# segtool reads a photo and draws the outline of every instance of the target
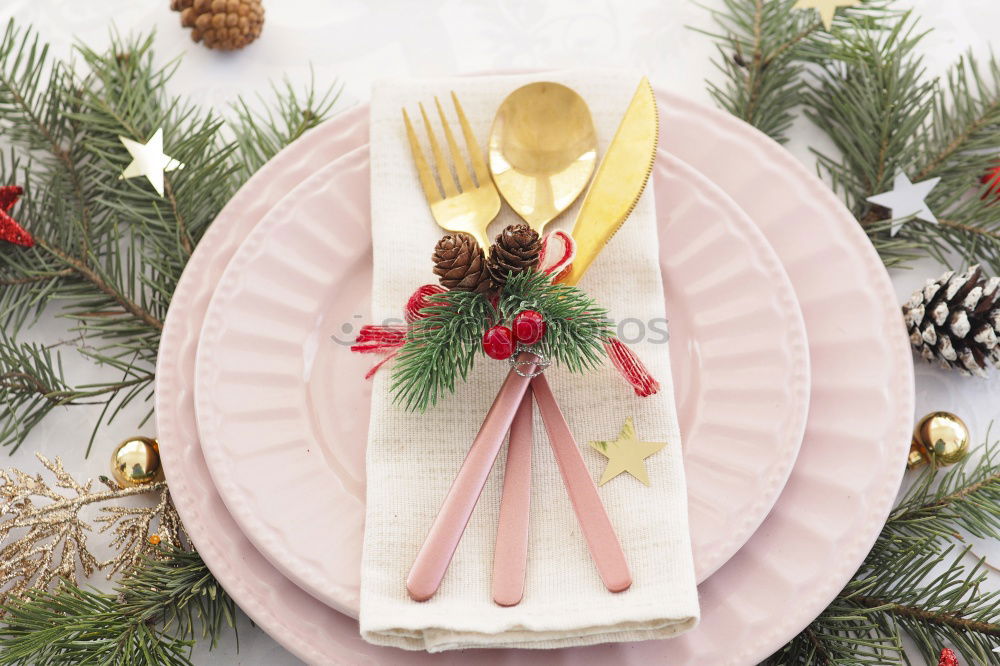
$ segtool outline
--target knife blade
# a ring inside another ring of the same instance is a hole
[[[648,78],[643,77],[605,154],[586,194],[571,233],[578,248],[570,271],[561,281],[567,284],[576,284],[602,249],[622,225],[634,208],[646,186],[654,165],[658,141],[659,126],[656,99]]]

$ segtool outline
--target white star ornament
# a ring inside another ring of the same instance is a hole
[[[866,201],[891,209],[893,220],[890,230],[890,236],[895,236],[909,218],[915,218],[938,225],[938,220],[926,203],[925,199],[941,179],[938,177],[916,183],[912,183],[904,172],[900,172],[895,176],[893,190],[869,197]]]
[[[164,193],[164,173],[183,168],[183,164],[163,152],[163,132],[161,128],[144,144],[135,141],[123,136],[118,137],[133,158],[132,162],[126,167],[119,179],[126,179],[145,176],[158,194],[162,197]]]

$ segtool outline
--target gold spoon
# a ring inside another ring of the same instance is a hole
[[[554,82],[535,82],[514,90],[501,104],[494,119],[489,140],[489,168],[495,184],[510,207],[541,235],[547,223],[569,207],[584,190],[592,175],[596,163],[597,139],[589,108],[583,99],[572,89]]]
[[[542,234],[545,226],[573,203],[586,187],[595,169],[597,140],[589,108],[578,94],[566,86],[548,81],[526,85],[512,92],[500,105],[493,123],[489,141],[489,167],[495,184],[506,201],[533,229]],[[532,422],[532,399],[530,391],[524,397],[512,422],[494,553],[493,598],[501,607],[519,604],[523,596],[528,550],[531,472]]]

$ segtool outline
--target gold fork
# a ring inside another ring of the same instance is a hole
[[[478,185],[474,182],[437,96],[435,102],[453,163],[457,182],[436,138],[423,104],[419,105],[437,172],[437,179],[422,150],[406,110],[402,110],[408,138],[420,181],[434,218],[438,225],[448,231],[468,233],[474,237],[484,251],[488,252],[490,245],[486,229],[500,211],[500,197],[487,168],[482,152],[456,95],[453,91],[451,95],[468,150],[470,162]]]

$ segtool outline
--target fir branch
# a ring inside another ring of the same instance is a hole
[[[252,113],[244,103],[227,128],[225,119],[168,93],[167,87],[178,61],[159,66],[154,62],[152,37],[123,38],[113,33],[109,48],[100,52],[79,44],[75,50],[76,63],[53,61],[35,31],[21,29],[11,20],[0,46],[0,128],[9,152],[0,156],[0,182],[21,184],[26,191],[14,214],[37,240],[33,248],[0,245],[0,318],[11,338],[56,300],[81,336],[77,351],[120,376],[96,385],[72,388],[64,381],[51,356],[37,354],[35,370],[59,381],[34,392],[15,382],[6,387],[18,397],[3,413],[0,442],[17,444],[55,406],[85,403],[100,397],[109,421],[132,400],[150,395],[159,340],[170,299],[190,254],[209,224],[252,170],[309,128],[326,120],[340,89],[295,91],[289,86],[273,89],[274,98],[262,113]],[[165,196],[161,199],[143,179],[121,180],[119,176],[131,158],[121,145],[119,135],[145,142],[157,128],[164,128],[165,152],[186,165],[165,177]],[[0,340],[0,364],[25,365],[24,350],[10,339]],[[239,139],[226,140],[227,131]]]
[[[285,79],[280,87],[273,84],[271,88],[274,104],[264,105],[261,111],[253,111],[242,97],[232,106],[237,120],[234,127],[239,162],[247,177],[279,152],[328,117],[342,94],[344,86],[335,83],[321,94],[316,88],[315,81],[312,76],[308,85],[298,92],[289,80]],[[263,102],[263,98],[258,97],[258,102]]]
[[[963,262],[988,264],[995,272],[1000,270],[1000,212],[978,180],[1000,157],[1000,62],[993,56],[985,66],[970,55],[962,58],[942,80],[927,77],[916,49],[924,36],[908,13],[903,15],[891,30],[871,32],[860,28],[834,30],[834,39],[813,55],[821,68],[802,97],[807,115],[837,146],[837,154],[817,153],[819,165],[860,221],[887,265],[904,265],[925,253],[947,264],[957,253]],[[889,190],[896,173],[905,172],[914,182],[940,176],[941,180],[927,199],[941,222],[935,225],[911,219],[895,238],[888,234],[890,211],[867,203],[867,197]],[[978,189],[980,196],[969,196]]]
[[[821,167],[831,178],[834,189],[844,194],[851,209],[861,220],[871,207],[865,198],[890,189],[897,171],[908,171],[917,159],[917,148],[912,139],[929,115],[934,86],[925,80],[922,59],[914,51],[924,34],[916,32],[914,23],[905,17],[887,31],[878,33],[864,31],[836,33],[842,40],[832,47],[816,78],[803,98],[807,117],[833,140],[841,155],[840,160],[817,152]]]
[[[499,305],[500,321],[509,326],[516,315],[523,310],[534,310],[541,314],[546,324],[545,336],[532,348],[543,356],[573,372],[584,372],[600,366],[604,361],[603,341],[613,335],[607,312],[578,287],[550,282],[551,277],[541,272],[525,271],[511,277],[505,285]]]
[[[889,233],[889,211],[866,202],[868,197],[889,190],[897,173],[912,173],[920,155],[919,146],[914,140],[927,123],[936,90],[934,82],[926,79],[922,58],[916,54],[916,48],[926,33],[919,32],[909,14],[905,14],[886,31],[836,30],[837,41],[830,44],[815,76],[803,96],[806,116],[830,138],[837,150],[835,156],[816,151],[820,171],[827,175],[834,190],[843,196],[848,206],[859,220],[887,265],[900,265],[929,250],[929,244],[915,235],[915,228],[926,226],[911,221],[896,238]]]
[[[697,30],[713,38],[719,50],[719,57],[714,63],[725,79],[722,84],[708,82],[708,90],[718,105],[782,143],[787,142],[787,132],[794,120],[794,110],[800,103],[806,85],[803,76],[806,62],[815,59],[817,50],[829,40],[814,12],[792,10],[796,0],[724,0],[724,8],[718,9],[705,7],[718,27],[718,32]],[[842,28],[856,21],[869,28],[876,27],[889,13],[885,2],[876,1],[838,12],[834,22]]]
[[[434,296],[434,304],[420,311],[428,316],[411,324],[404,345],[398,354],[391,387],[397,402],[408,409],[423,411],[432,406],[447,392],[454,393],[457,380],[465,380],[482,348],[482,335],[493,325],[510,325],[515,315],[527,308],[539,312],[546,322],[546,334],[532,349],[572,372],[585,372],[603,363],[603,341],[613,334],[606,311],[577,287],[551,283],[550,276],[534,271],[524,271],[511,276],[505,284],[496,310],[486,295],[469,292],[452,291]]]
[[[53,409],[63,403],[66,395],[70,390],[62,375],[61,365],[49,350],[40,345],[31,343],[18,343],[7,337],[6,333],[0,333],[0,446],[11,446],[15,451],[34,427]]]
[[[145,561],[144,565],[125,578],[115,594],[104,594],[91,589],[79,588],[66,580],[55,592],[34,592],[29,599],[4,606],[6,625],[0,629],[0,664],[12,666],[58,666],[69,663],[142,664],[172,666],[191,666],[190,649],[196,636],[209,637],[213,646],[224,627],[235,627],[235,605],[213,578],[197,553],[167,547]]]
[[[944,644],[955,648],[968,663],[992,663],[995,648],[1000,646],[1000,592],[984,592],[987,576],[982,559],[968,567],[969,548],[955,546],[965,533],[988,539],[1000,539],[1000,474],[996,462],[998,443],[985,444],[983,457],[974,465],[965,460],[941,476],[932,469],[925,470],[891,514],[886,525],[858,573],[818,619],[765,663],[772,664],[860,664],[881,665],[909,663],[901,648],[903,635],[912,640],[930,664]]]
[[[165,630],[186,639],[208,638],[213,648],[225,627],[235,629],[236,606],[196,552],[168,546],[145,558],[145,562],[124,579],[120,593],[124,606],[123,611],[151,621],[162,621]]]
[[[494,309],[486,295],[472,292],[451,291],[434,296],[435,304],[420,311],[428,316],[412,323],[407,333],[406,342],[400,351],[393,371],[391,388],[396,402],[411,410],[425,411],[447,392],[454,393],[457,379],[465,380],[475,361],[476,356],[482,352],[481,342],[484,331],[490,326],[494,316]]]
[[[5,607],[7,624],[0,628],[0,664],[15,666],[62,666],[66,664],[138,664],[170,666],[193,666],[188,655],[193,642],[172,637],[153,623],[148,623],[139,617],[122,612],[117,596],[66,584],[54,593],[36,592],[26,601]]]
[[[925,474],[914,485],[893,510],[886,525],[886,533],[898,538],[912,538],[942,540],[953,538],[959,529],[980,538],[1000,539],[1000,469],[994,459],[996,452],[991,448],[985,448],[983,462],[967,472],[966,465],[956,465],[941,476]]]
[[[99,403],[108,404],[115,399],[122,405],[130,395],[147,389],[153,381],[153,372],[125,365],[122,378],[115,381],[71,386],[64,375],[60,354],[54,354],[50,348],[36,343],[22,343],[0,332],[0,446],[11,446],[13,451],[17,449],[34,427],[54,409],[63,406]]]
[[[787,140],[787,132],[794,120],[792,109],[799,104],[803,65],[792,56],[796,45],[822,25],[814,18],[801,12],[792,14],[790,9],[795,0],[768,2],[764,0],[725,0],[723,9],[708,9],[719,28],[719,33],[704,32],[716,41],[720,57],[713,63],[724,77],[724,84],[708,83],[709,92],[718,105],[782,143]]]
[[[994,158],[1000,155],[1000,62],[993,58],[985,68],[970,52],[958,61],[945,76],[940,94],[936,96],[930,123],[925,133],[919,135],[921,159],[915,179],[922,180],[939,176],[946,179],[955,178],[964,183],[973,182],[983,175],[983,151]]]

